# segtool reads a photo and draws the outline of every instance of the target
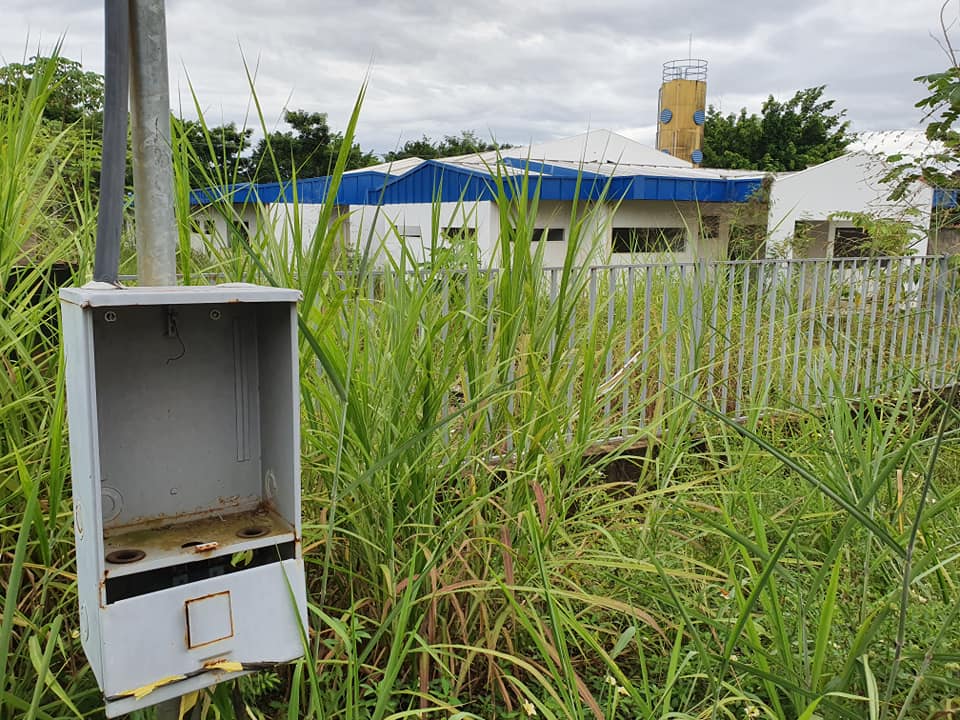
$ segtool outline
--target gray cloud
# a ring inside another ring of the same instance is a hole
[[[416,0],[355,0],[349,3],[309,0],[278,2],[167,0],[167,19],[173,103],[191,117],[194,113],[188,78],[209,121],[260,122],[250,114],[250,96],[243,61],[256,76],[256,91],[270,128],[278,122],[284,105],[329,113],[332,126],[343,129],[363,81],[370,78],[358,133],[362,147],[383,151],[425,133],[434,137],[469,129],[513,143],[547,139],[599,126],[627,131],[636,138],[652,142],[662,62],[687,55],[689,34],[693,34],[693,55],[709,59],[708,101],[728,111],[757,110],[769,93],[784,99],[800,88],[827,84],[827,95],[846,110],[855,130],[914,127],[922,117],[914,105],[923,92],[913,77],[944,68],[945,58],[931,35],[939,32],[939,0],[811,0],[747,0],[727,3],[705,0],[667,3],[637,0],[527,2]],[[6,4],[0,35],[0,53],[7,62],[23,58],[25,45],[47,47],[65,33],[64,52],[96,70],[102,69],[102,3],[59,0],[41,3],[13,0]]]

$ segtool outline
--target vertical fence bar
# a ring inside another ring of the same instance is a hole
[[[790,381],[790,391],[788,396],[792,402],[798,404],[802,403],[802,395],[798,386],[800,361],[801,341],[803,334],[804,309],[806,302],[806,285],[807,263],[803,260],[799,260],[799,275],[797,293],[797,299],[795,307],[795,324]]]
[[[857,297],[854,293],[855,282],[854,278],[859,266],[854,261],[850,262],[849,278],[845,277],[841,280],[844,282],[847,305],[847,311],[843,329],[840,335],[844,343],[840,377],[845,394],[852,391],[848,386],[848,366],[852,341],[852,330],[853,312]],[[854,377],[854,387],[856,384],[856,377]]]
[[[788,338],[791,332],[791,326],[795,321],[795,317],[791,314],[792,300],[792,294],[795,290],[794,279],[796,264],[794,260],[783,260],[783,277],[782,310],[783,324],[781,328],[781,338],[777,379],[781,398],[786,401],[792,400],[792,387],[786,387],[789,362],[788,349]],[[779,271],[776,276],[780,277]]]
[[[835,269],[834,279],[831,283],[831,312],[832,324],[829,341],[830,354],[829,365],[831,372],[831,380],[835,380],[837,375],[840,325],[842,315],[841,298],[844,285],[845,267],[845,259],[840,259]],[[835,384],[831,391],[836,392]],[[841,385],[841,394],[844,392]]]
[[[757,384],[761,359],[761,348],[760,341],[761,337],[764,284],[765,280],[765,266],[763,261],[757,261],[757,279],[755,293],[756,297],[753,330],[753,349],[750,378],[750,384],[745,399],[752,401],[756,398]]]
[[[927,270],[925,283],[927,287],[926,296],[923,311],[924,318],[923,323],[923,330],[921,334],[921,367],[920,379],[929,378],[929,370],[931,366],[929,351],[931,326],[936,313],[937,291],[939,284],[939,266],[935,259],[930,259],[926,261]]]
[[[735,299],[734,293],[736,272],[734,264],[727,264],[727,304],[725,316],[724,343],[724,352],[722,372],[721,402],[722,412],[726,413],[730,410],[728,405],[730,385],[730,367],[733,350],[733,335],[732,331],[733,321],[733,310]]]
[[[770,402],[770,392],[773,369],[775,361],[774,352],[775,344],[776,314],[779,279],[779,263],[775,262],[771,265],[773,269],[770,279],[768,327],[766,366],[764,372],[764,379],[761,391],[763,399],[763,405],[768,406]]]
[[[808,323],[807,347],[804,377],[803,398],[803,405],[809,408],[811,401],[811,387],[813,375],[814,351],[814,345],[818,311],[820,264],[813,263],[813,281],[810,296],[810,309]]]
[[[864,371],[863,391],[868,394],[872,394],[873,359],[875,352],[875,344],[877,308],[881,298],[881,260],[876,260],[876,271],[875,280],[871,280],[870,305],[870,315],[868,323],[868,329],[866,351],[866,361]]]
[[[943,382],[944,387],[955,381],[956,367],[960,358],[960,309],[957,302],[958,292],[958,274],[957,268],[951,268],[951,284],[948,296],[949,301],[947,315],[948,319],[946,323],[947,334],[946,343],[952,335],[953,341],[951,348],[945,357],[953,361],[952,365],[945,364],[946,375]]]
[[[885,383],[894,381],[896,366],[895,359],[897,355],[896,351],[899,331],[905,314],[902,300],[903,294],[903,271],[905,259],[900,258],[897,263],[896,278],[894,287],[893,308],[893,324],[891,328],[889,349],[887,357],[887,373],[885,377]]]
[[[947,267],[949,271],[949,279],[945,305],[943,346],[946,351],[944,355],[942,375],[940,385],[941,389],[946,388],[955,380],[955,371],[960,354],[960,318],[958,318],[958,305],[957,300],[960,289],[958,281],[958,269],[954,267],[951,260],[947,259]]]
[[[855,317],[857,329],[855,342],[853,347],[854,353],[853,361],[854,381],[853,390],[855,394],[863,391],[866,386],[867,373],[863,361],[863,334],[868,301],[872,305],[870,289],[870,259],[865,259],[860,266],[861,278],[861,288],[857,304]]]
[[[825,259],[824,266],[823,296],[821,301],[819,327],[821,335],[817,351],[818,358],[816,366],[819,376],[815,382],[822,395],[826,369],[827,365],[826,354],[830,344],[830,329],[828,321],[834,282],[833,278],[835,265],[834,261],[830,259]]]
[[[952,366],[951,361],[957,360],[957,352],[949,350],[951,338],[958,336],[956,324],[957,320],[957,309],[956,305],[958,272],[949,258],[944,258],[944,263],[947,279],[944,303],[941,348],[947,352],[943,352],[943,359],[940,363],[941,371],[938,387],[942,388],[948,385],[952,376]]]
[[[685,310],[686,276],[686,265],[682,264],[679,267],[679,278],[677,284],[677,307],[676,320],[673,326],[674,338],[674,369],[673,376],[674,390],[680,390],[683,373],[683,329],[685,322],[684,314]],[[675,399],[680,397],[674,394]]]
[[[741,280],[740,329],[738,340],[739,345],[737,366],[736,370],[737,386],[734,414],[737,418],[743,415],[743,393],[745,365],[747,327],[747,317],[749,309],[749,302],[750,270],[749,264],[744,263],[742,267],[743,273]]]
[[[710,277],[713,283],[712,303],[710,313],[708,362],[709,372],[707,389],[713,401],[711,405],[715,404],[716,397],[715,393],[717,380],[717,360],[716,356],[718,329],[718,317],[722,284],[722,265],[717,263],[710,270]]]
[[[693,289],[693,296],[691,308],[692,316],[692,337],[689,355],[690,370],[694,373],[692,385],[692,395],[696,397],[700,387],[700,376],[703,371],[702,364],[697,360],[702,356],[700,351],[703,333],[703,316],[704,312],[703,299],[703,288],[706,278],[705,261],[701,258],[697,262],[694,268]]]
[[[658,350],[657,354],[658,360],[658,381],[656,393],[666,395],[665,391],[666,379],[666,352],[667,348],[669,308],[669,296],[668,275],[665,268],[662,279],[663,288],[661,295],[663,300],[662,305],[661,320],[660,331],[658,335]]]
[[[628,421],[630,409],[630,391],[634,374],[632,368],[633,362],[632,343],[635,267],[631,265],[627,270],[626,289],[625,330],[624,342],[625,374],[622,395],[622,411],[621,415],[622,425],[621,433],[627,436],[628,428]]]
[[[612,379],[613,369],[613,345],[612,338],[614,334],[616,301],[618,282],[618,268],[610,267],[607,272],[607,290],[608,294],[607,311],[607,335],[605,339],[606,346],[605,374],[604,383]],[[609,424],[612,412],[612,388],[605,393],[606,397],[604,405],[604,421]]]
[[[940,373],[939,360],[940,337],[944,322],[944,308],[946,289],[946,275],[947,269],[946,258],[942,256],[936,259],[937,267],[936,290],[933,313],[933,333],[931,338],[929,363],[930,371],[928,375],[928,384],[935,389],[940,385],[939,378]]]
[[[886,368],[888,359],[887,331],[889,326],[893,330],[891,318],[895,309],[891,294],[894,272],[889,260],[887,260],[883,296],[883,311],[881,315],[880,336],[876,350],[877,356],[875,374],[875,388],[881,388],[883,384],[883,373]],[[882,392],[882,390],[875,390],[875,392]]]
[[[899,357],[901,365],[901,371],[906,358],[909,345],[909,334],[910,323],[913,318],[910,309],[911,301],[907,299],[908,295],[904,287],[902,303],[903,311],[902,330],[900,340],[900,346]],[[909,272],[911,276],[911,293],[914,292],[916,287],[912,280],[914,272],[913,262],[908,260],[909,266]]]
[[[644,269],[645,280],[644,295],[644,310],[642,348],[642,356],[641,415],[641,426],[645,426],[647,419],[649,356],[652,301],[652,268],[648,264]]]
[[[911,382],[917,381],[912,372],[922,366],[921,350],[922,346],[921,339],[922,332],[921,325],[921,317],[926,315],[927,309],[932,298],[924,298],[928,293],[928,288],[930,284],[927,280],[927,262],[923,259],[919,259],[917,265],[917,278],[916,297],[913,318],[913,335],[909,355],[909,365],[911,373]]]

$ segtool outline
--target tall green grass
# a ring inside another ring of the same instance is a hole
[[[342,221],[328,202],[314,236],[305,238],[297,207],[277,225],[260,224],[250,238],[190,248],[189,177],[206,171],[209,186],[230,182],[232,169],[200,169],[189,145],[174,132],[181,270],[186,282],[207,282],[203,272],[300,288],[304,540],[311,628],[305,660],[220,686],[203,697],[199,709],[209,718],[500,718],[925,717],[947,708],[956,689],[959,539],[956,411],[941,395],[915,398],[916,377],[905,377],[881,402],[827,374],[806,407],[770,418],[771,393],[744,398],[745,415],[732,422],[719,390],[724,368],[710,361],[708,334],[693,338],[681,307],[694,306],[693,288],[651,275],[650,296],[670,297],[654,328],[632,328],[636,358],[628,366],[622,325],[608,331],[606,307],[627,308],[624,288],[595,286],[596,308],[585,304],[597,275],[574,264],[580,248],[595,242],[596,206],[574,208],[567,257],[552,291],[545,289],[541,255],[532,242],[537,201],[508,198],[507,179],[493,170],[501,210],[500,271],[491,272],[470,252],[435,253],[426,265],[402,251],[386,275],[343,251]],[[26,281],[4,295],[0,384],[0,556],[3,620],[0,624],[0,718],[98,717],[101,702],[77,638],[60,345],[37,331],[56,302],[51,294],[31,304]],[[22,261],[37,278],[56,256],[79,260],[83,281],[93,233],[86,208],[66,216],[46,211],[58,196],[57,157],[38,122],[45,88],[43,77],[3,110],[2,155],[3,274]],[[728,285],[717,284],[700,299],[729,328],[755,322],[757,304],[724,306]],[[625,383],[646,383],[648,400],[619,407]],[[20,251],[34,235],[49,238],[50,250],[29,257]],[[360,115],[361,93],[341,145],[349,149]],[[634,317],[649,294],[637,283]],[[813,321],[796,307],[785,323]],[[332,170],[334,190],[346,164],[343,156]],[[686,338],[678,366],[672,338]],[[238,209],[225,202],[219,211],[232,218]],[[611,383],[610,366],[628,369]]]
[[[74,572],[62,360],[57,332],[54,274],[58,262],[84,267],[89,263],[89,241],[94,214],[88,198],[78,197],[61,181],[60,170],[83,149],[73,144],[72,136],[67,130],[53,130],[42,121],[42,112],[52,87],[56,48],[50,63],[40,68],[28,86],[0,98],[0,277],[5,291],[0,298],[0,563],[0,594],[3,598],[3,615],[0,624],[0,717],[80,717],[79,705],[96,703],[91,676],[77,652]]]

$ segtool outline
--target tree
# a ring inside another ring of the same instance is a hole
[[[387,152],[383,157],[384,162],[391,162],[410,157],[418,157],[422,159],[434,159],[509,148],[512,145],[483,141],[471,130],[461,131],[460,136],[448,135],[436,142],[424,134],[421,139],[408,141],[399,150]]]
[[[104,78],[97,73],[83,70],[78,61],[56,55],[52,57],[34,56],[26,63],[13,63],[0,67],[0,95],[6,96],[11,93],[24,94],[34,76],[44,71],[50,62],[56,63],[48,96],[43,113],[44,119],[67,125],[83,121],[92,122],[98,129],[102,120],[104,96]]]
[[[295,175],[300,178],[327,176],[332,172],[343,141],[343,134],[332,132],[328,124],[326,113],[308,112],[304,110],[285,111],[284,120],[291,127],[291,131],[274,131],[259,141],[250,159],[251,174],[257,182],[276,181],[288,181]],[[346,169],[355,169],[375,163],[377,158],[371,153],[362,151],[355,143],[350,149]]]
[[[79,62],[60,56],[55,49],[51,56],[35,56],[25,63],[11,63],[0,67],[0,116],[10,111],[32,114],[33,109],[26,107],[30,97],[30,86],[43,87],[39,134],[47,138],[45,145],[52,148],[56,161],[58,183],[67,202],[95,200],[97,193],[96,177],[100,166],[102,151],[102,129],[104,94],[104,78],[99,74],[83,70]]]
[[[207,128],[199,121],[178,119],[180,136],[189,144],[191,159],[193,164],[191,182],[195,188],[215,182],[238,180],[248,180],[250,176],[250,158],[243,153],[251,147],[252,128],[239,129],[233,122],[224,125]]]
[[[778,101],[771,95],[763,104],[760,115],[748,114],[745,108],[737,114],[724,115],[713,106],[709,106],[705,122],[703,151],[705,167],[775,171],[791,171],[804,169],[842,155],[853,138],[848,132],[849,122],[843,120],[846,110],[834,111],[835,100],[823,100],[825,85],[798,91],[793,97],[785,102]]]
[[[957,21],[948,22],[945,15],[950,3],[945,1],[940,12],[942,39],[939,43],[947,58],[947,67],[943,71],[917,77],[913,80],[924,85],[928,94],[915,105],[924,112],[923,120],[927,123],[924,135],[930,143],[926,149],[913,155],[895,154],[887,158],[892,168],[885,179],[892,184],[891,200],[899,200],[908,196],[917,182],[921,181],[945,194],[945,199],[933,208],[932,226],[938,231],[948,227],[955,234],[960,226],[960,132],[955,127],[960,116],[960,62],[949,32]]]

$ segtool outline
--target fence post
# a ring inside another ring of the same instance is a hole
[[[704,314],[703,291],[706,284],[707,270],[707,261],[703,258],[697,258],[693,292],[693,301],[691,310],[692,320],[691,351],[689,355],[696,367],[693,367],[692,397],[696,398],[700,385],[700,375],[707,370],[700,363],[701,355],[700,350],[703,337]]]
[[[930,384],[936,388],[943,380],[945,374],[939,365],[939,355],[940,335],[943,329],[945,303],[946,297],[946,283],[947,273],[949,269],[947,256],[938,256],[937,263],[938,268],[935,291],[933,326],[931,335],[930,362]]]

